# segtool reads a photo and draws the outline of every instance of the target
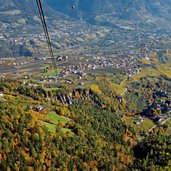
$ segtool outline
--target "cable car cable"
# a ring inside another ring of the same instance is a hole
[[[46,21],[44,15],[43,9],[42,7],[41,0],[36,0],[39,13],[43,28],[46,40],[48,47],[52,62],[54,68],[58,68],[57,67],[53,51],[52,46],[52,45],[49,34],[47,27]]]
[[[134,0],[131,0],[127,6],[125,8],[118,19],[116,20],[115,24],[116,26],[123,17],[129,8],[132,4]],[[101,42],[99,46],[100,47],[102,47],[107,39],[111,34],[114,30],[114,26],[113,29],[112,28],[109,32]]]
[[[47,28],[44,15],[42,7],[40,0],[37,0],[38,9],[39,9],[40,18],[42,22],[43,29],[45,34],[45,36],[48,46],[51,57],[53,61],[54,64],[54,57],[53,53],[50,39]]]

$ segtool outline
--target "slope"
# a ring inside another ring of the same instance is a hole
[[[115,1],[109,0],[75,0],[70,1],[70,0],[63,1],[61,0],[57,1],[53,0],[47,0],[47,1],[52,7],[58,11],[62,12],[76,18],[80,18],[90,23],[97,24],[112,24],[118,16],[120,16],[121,12],[130,1],[128,0]],[[137,25],[140,27],[151,27],[155,25],[159,26],[157,27],[162,27],[162,23],[166,27],[170,27],[171,20],[169,16],[170,16],[171,12],[171,0],[159,0],[155,1],[141,0],[139,1],[135,0],[124,17],[124,21],[127,21],[132,22],[133,25],[137,27]],[[73,4],[75,8],[74,11],[70,9]]]

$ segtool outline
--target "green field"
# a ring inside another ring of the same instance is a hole
[[[47,91],[59,90],[58,89],[60,88],[54,87],[50,88],[46,87],[43,88]]]
[[[61,69],[52,69],[54,70],[49,70],[49,71],[45,73],[39,74],[39,76],[48,76],[46,77],[50,76],[54,76],[60,73]]]
[[[110,89],[116,93],[118,95],[120,95],[126,90],[123,86],[113,83],[110,84]]]
[[[48,115],[48,117],[53,124],[59,124],[57,123],[62,122],[66,124],[67,123],[71,120],[70,119],[66,117],[61,116],[56,114],[56,112],[50,112]]]
[[[64,125],[68,123],[70,120],[69,118],[57,115],[56,112],[51,112],[47,115],[51,123],[46,122],[42,121],[40,122],[49,130],[47,131],[54,132],[56,131],[57,124],[60,122],[64,123]],[[63,128],[60,130],[64,133],[68,132],[73,134],[71,130],[67,128]]]
[[[56,132],[56,127],[58,127],[54,124],[51,124],[47,122],[41,121],[40,121],[47,129],[49,132]],[[73,134],[73,133],[70,129],[66,128],[62,128],[61,130],[63,134],[64,133],[68,132]]]
[[[39,121],[49,130],[47,131],[54,132],[56,131],[56,125],[52,124],[42,121]]]
[[[142,131],[147,132],[148,132],[148,130],[154,126],[154,125],[153,121],[147,118],[144,118],[144,121],[138,125],[133,122],[136,120],[137,116],[133,117],[131,117],[123,116],[122,121],[123,121],[128,125],[132,127],[135,131],[138,136]]]
[[[38,72],[40,73],[36,74],[35,75],[32,79],[36,82],[39,82],[42,76],[46,77],[55,76],[59,74],[61,70],[62,69],[56,69],[48,70],[48,71],[43,73],[43,69],[42,69],[42,73]],[[46,66],[46,63],[43,67],[42,65],[41,68],[47,67]]]
[[[127,92],[125,95],[126,101],[130,103],[128,104],[132,104],[129,106],[135,109],[138,109],[139,112],[139,110],[143,110],[143,109],[145,105],[145,101],[144,103],[143,99],[139,98],[135,93],[131,93]]]

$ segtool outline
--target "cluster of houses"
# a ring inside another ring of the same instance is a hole
[[[4,96],[2,92],[0,90],[0,97],[3,97]]]
[[[3,91],[2,93],[0,90],[0,102],[4,102],[7,101],[4,97]]]
[[[102,51],[100,51],[94,54],[90,52],[90,49],[86,49],[88,50],[83,53],[84,52],[75,52],[74,56],[79,62],[79,64],[75,62],[75,65],[71,65],[63,66],[63,69],[61,73],[61,77],[64,77],[68,75],[75,74],[79,76],[81,78],[85,76],[86,76],[88,70],[101,69],[108,67],[115,69],[120,69],[126,72],[126,73],[129,79],[140,72],[140,68],[137,65],[137,58],[144,58],[149,59],[148,53],[152,50],[151,45],[154,38],[156,40],[154,41],[159,41],[162,37],[164,35],[157,33],[147,33],[149,34],[139,32],[134,35],[129,35],[129,33],[125,39],[121,38],[119,42],[116,43],[126,44],[125,45],[125,46],[119,46],[121,47],[115,55],[117,57],[113,57],[111,51],[105,51],[105,53],[98,53]],[[66,61],[68,58],[68,56],[59,56],[58,60],[61,61]],[[142,50],[138,52],[135,46],[136,43],[140,43],[141,41],[141,45],[138,47]],[[93,52],[97,50],[92,48],[91,51]],[[124,47],[129,45],[130,49]],[[149,42],[146,41],[149,40]],[[84,53],[84,58],[83,56]]]
[[[44,60],[43,61],[49,60],[49,58],[41,57],[37,58],[37,57],[33,58],[26,58],[22,60],[21,59],[11,58],[1,58],[0,61],[0,66],[14,66],[14,67],[27,65],[32,63],[36,63],[38,61]]]
[[[40,113],[44,108],[42,105],[37,105],[30,108],[35,111]]]
[[[136,56],[137,55],[131,54],[126,54],[124,55],[119,55],[115,58],[109,56],[107,57],[101,56],[97,56],[93,57],[90,61],[94,64],[93,67],[93,69],[98,68],[98,69],[103,68],[109,67],[115,69],[120,69],[126,72],[130,77],[140,72],[139,68],[138,68],[135,60]]]
[[[151,44],[152,44],[154,40],[157,41],[171,37],[171,35],[165,32],[161,33],[155,33],[151,32],[147,33],[139,31],[128,31],[123,35],[118,32],[117,36],[116,34],[112,35],[110,39],[112,45],[102,47],[98,53],[97,50],[97,46],[90,46],[87,50],[83,49],[73,50],[70,54],[57,56],[57,61],[61,65],[57,66],[62,68],[61,74],[54,76],[42,76],[40,80],[43,81],[55,82],[59,79],[63,78],[72,74],[77,75],[79,79],[86,77],[89,71],[97,69],[111,68],[116,69],[120,69],[126,73],[129,79],[141,71],[137,64],[137,58],[144,58],[149,59],[148,53],[152,50]],[[67,25],[67,21],[61,19],[61,25],[59,29],[53,30],[52,34],[54,39],[57,37],[62,38],[61,35],[64,35],[69,38],[72,33],[75,36],[84,34],[85,29],[76,29],[73,23],[71,21],[70,25]],[[44,34],[30,34],[27,38],[23,36],[16,38],[12,38],[8,40],[16,44],[22,44],[27,42],[32,43],[39,41],[44,41]],[[18,66],[26,65],[30,63],[34,63],[35,60],[47,60],[49,59],[40,57],[38,58],[29,58],[24,61],[18,61],[14,59],[9,60],[5,59],[0,59],[0,64]],[[104,29],[101,30],[101,32],[97,29],[96,31],[99,35]],[[1,33],[1,38],[7,39]],[[141,49],[141,51],[137,53],[137,49]],[[104,52],[100,54],[99,52]],[[86,32],[88,33],[90,30]]]
[[[144,120],[144,118],[140,117],[134,121],[134,124],[138,125],[141,124]]]

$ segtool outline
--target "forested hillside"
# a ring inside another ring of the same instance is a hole
[[[43,96],[48,93],[41,88],[31,89],[27,89],[27,93],[33,98],[27,96],[23,96],[24,92],[18,87],[19,83],[15,82],[5,82],[1,85],[1,89],[6,95],[6,101],[1,103],[0,108],[1,106],[0,120],[1,124],[1,145],[2,149],[0,155],[2,163],[1,164],[1,169],[4,170],[17,168],[22,170],[33,169],[46,170],[50,169],[71,170],[97,169],[104,170],[111,170],[115,168],[125,169],[132,161],[131,151],[134,136],[131,130],[124,124],[122,122],[115,113],[101,108],[96,95],[90,95],[88,99],[83,101],[76,97],[78,100],[77,104],[72,104],[74,105],[60,107],[60,103],[56,102],[51,104],[44,102]],[[46,127],[42,122],[51,123],[47,118],[47,110],[54,110],[60,115],[62,114],[69,118],[70,120],[65,126],[63,122],[59,122],[56,126],[55,130],[49,133]],[[35,112],[33,107],[31,111],[31,108],[30,102],[34,104],[39,103],[44,106],[46,106],[46,111],[42,113]],[[22,99],[26,100],[22,106]],[[16,105],[17,102],[21,104]],[[63,130],[64,126],[66,130]]]
[[[166,168],[171,166],[169,153],[170,139],[169,137],[162,138],[157,136],[153,138],[150,137],[138,143],[134,130],[121,121],[120,116],[108,104],[107,99],[92,89],[83,90],[77,89],[70,90],[66,87],[62,87],[58,90],[46,90],[41,86],[37,87],[23,86],[21,82],[9,80],[5,80],[1,82],[0,89],[3,93],[0,104],[0,137],[1,147],[0,156],[1,162],[0,166],[1,170],[12,170],[16,169],[25,170],[52,170],[56,169],[61,170],[124,170],[148,169],[150,165],[154,168]],[[166,161],[165,154],[168,156]],[[160,149],[161,153],[157,150]]]
[[[171,26],[171,0],[114,0],[39,0],[43,7],[43,14],[39,16],[42,12],[35,0],[0,0],[0,105],[0,171],[105,171],[171,171],[171,36],[170,32]]]

